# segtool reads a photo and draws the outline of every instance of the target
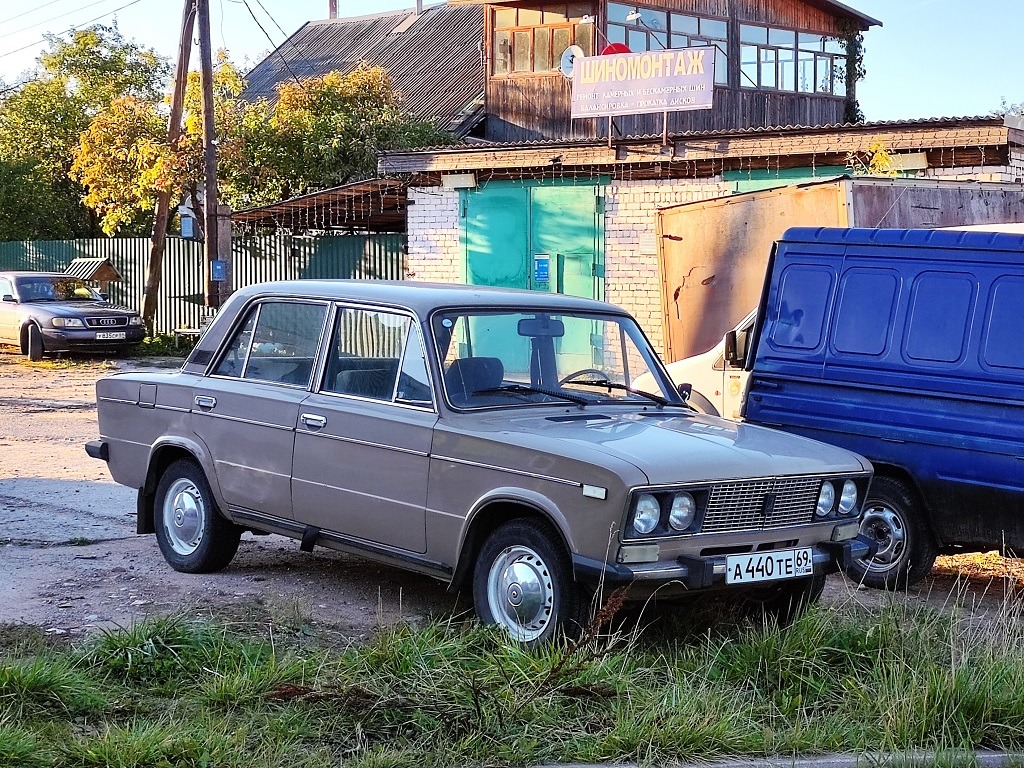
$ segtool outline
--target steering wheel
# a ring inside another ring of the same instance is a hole
[[[560,386],[571,382],[572,381],[585,375],[592,375],[602,380],[609,378],[605,372],[592,368],[584,368],[569,374],[558,381]]]

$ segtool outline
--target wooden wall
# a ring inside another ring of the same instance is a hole
[[[691,131],[712,131],[764,127],[833,125],[845,122],[847,98],[740,88],[740,24],[747,23],[774,25],[822,34],[839,35],[843,27],[841,20],[799,0],[660,0],[657,5],[672,11],[729,19],[730,85],[716,88],[714,110],[670,113],[668,128],[674,134]],[[570,120],[570,83],[559,74],[491,77],[488,71],[486,90],[486,138],[493,141],[512,142],[575,138],[593,138],[607,136],[608,119]],[[662,115],[617,116],[614,121],[614,136],[659,135],[662,131]],[[486,50],[490,50],[492,40],[489,7],[485,17]],[[603,36],[607,0],[603,1],[599,15]],[[855,90],[851,88],[849,98],[855,98]]]

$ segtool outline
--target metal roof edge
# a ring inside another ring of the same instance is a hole
[[[837,245],[870,245],[924,248],[957,249],[972,248],[977,250],[1018,252],[1024,261],[1024,235],[1002,233],[937,229],[887,229],[811,227],[794,227],[784,231],[779,243],[809,244],[822,243]]]

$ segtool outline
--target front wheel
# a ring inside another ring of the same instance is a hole
[[[42,360],[44,352],[44,345],[42,333],[39,327],[34,324],[29,324],[27,330],[26,351],[26,356],[30,361],[37,362]]]
[[[573,577],[571,562],[554,529],[547,523],[531,519],[516,519],[496,528],[483,544],[474,567],[473,588],[475,609],[483,623],[499,626],[518,642],[531,647],[547,643],[560,632],[574,635],[582,628],[589,605]]]
[[[861,534],[873,540],[878,545],[874,558],[854,561],[846,572],[849,578],[870,587],[881,589],[903,588],[915,584],[929,573],[937,555],[937,547],[923,508],[912,489],[899,480],[887,477],[876,477],[871,485],[861,517]]]
[[[221,570],[231,562],[238,548],[242,529],[220,515],[203,470],[195,461],[188,459],[175,460],[164,472],[157,487],[154,503],[154,527],[160,549],[167,562],[177,571],[189,573],[209,573]]]

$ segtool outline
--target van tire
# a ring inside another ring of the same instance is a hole
[[[26,329],[26,345],[25,353],[28,359],[33,362],[42,361],[44,350],[43,338],[40,328],[31,322]]]
[[[847,576],[854,581],[876,589],[901,589],[914,585],[930,572],[938,553],[938,549],[924,507],[915,491],[903,481],[890,477],[876,476],[872,483],[861,514],[861,534],[879,543],[879,553],[870,560],[854,560],[847,570]]]

